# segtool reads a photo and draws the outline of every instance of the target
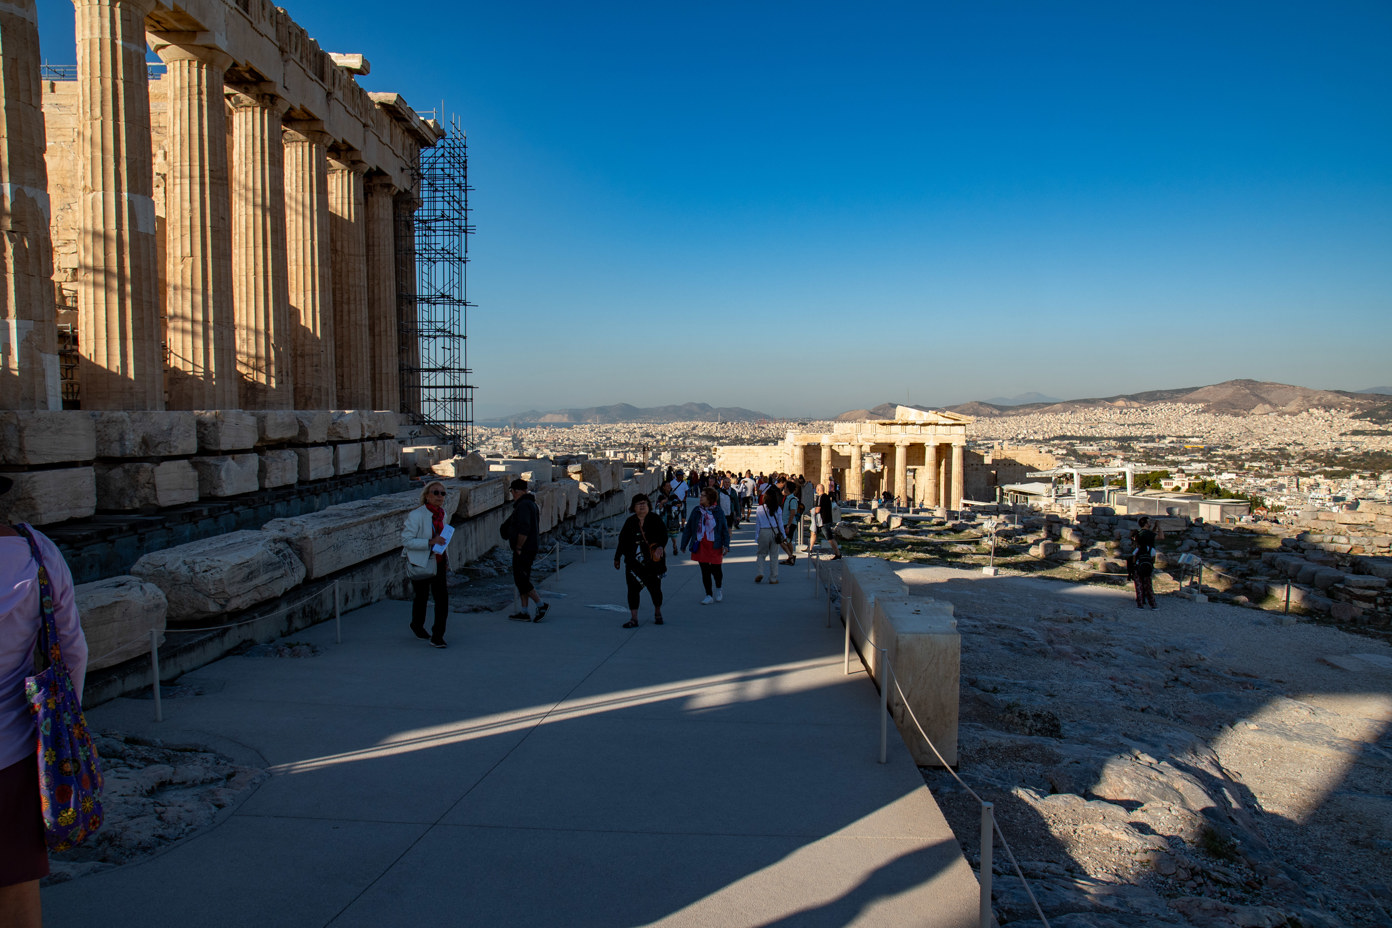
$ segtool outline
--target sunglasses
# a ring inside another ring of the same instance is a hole
[[[448,494],[444,491],[440,490],[433,490],[429,491],[428,495],[435,496],[445,496]]]

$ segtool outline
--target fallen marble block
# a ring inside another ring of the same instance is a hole
[[[293,548],[311,580],[316,579],[400,548],[400,535],[406,515],[421,504],[419,490],[334,505],[314,513],[269,521],[262,530],[283,539]],[[451,502],[447,496],[446,512]]]
[[[165,508],[195,502],[199,499],[198,473],[188,460],[172,460],[158,463],[140,462],[113,463],[98,462],[95,466],[97,505],[101,510],[134,511],[150,508]]]
[[[89,413],[94,425],[97,457],[109,458],[152,457],[171,457],[194,455],[198,449],[195,414],[190,411],[98,411]]]
[[[151,646],[150,632],[158,632],[158,642],[162,643],[166,624],[167,600],[161,588],[133,576],[118,576],[75,586],[74,596],[89,649],[88,672],[113,666],[132,658],[149,654]]]
[[[197,473],[200,498],[233,496],[255,492],[259,489],[259,456],[254,453],[219,455],[192,458],[191,462]]]
[[[0,517],[12,523],[21,521],[41,526],[94,515],[96,506],[95,468],[88,466],[7,474],[14,484],[9,492],[0,496]]]
[[[32,411],[0,411],[0,463],[27,466],[64,463],[91,462],[96,456],[95,428],[88,414],[73,410],[36,410]]]
[[[130,570],[132,574],[161,588],[168,602],[168,621],[173,624],[196,621],[236,612],[279,597],[305,580],[305,567],[285,538],[263,531],[237,531],[149,553],[141,557]]]
[[[503,506],[506,496],[507,477],[495,477],[478,481],[464,481],[450,486],[457,486],[459,494],[458,515],[468,518],[473,518],[483,513]]]
[[[198,449],[205,454],[252,449],[258,440],[258,427],[256,418],[251,413],[239,410],[195,410]]]

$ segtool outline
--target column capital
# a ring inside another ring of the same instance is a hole
[[[398,188],[393,184],[388,176],[381,174],[376,174],[365,178],[364,184],[365,194],[392,196],[397,192]]]
[[[393,199],[398,209],[409,211],[413,213],[420,208],[424,203],[417,193],[409,191],[398,191]]]
[[[162,61],[168,64],[178,61],[198,61],[224,72],[233,60],[231,55],[212,44],[214,38],[211,33],[201,32],[177,32],[175,33],[148,33],[147,38],[149,46]]]
[[[153,11],[157,0],[73,0],[75,8],[99,6],[112,7],[122,7],[130,10],[143,18]]]
[[[360,158],[360,153],[355,150],[347,150],[342,149],[328,151],[328,163],[330,172],[352,172],[361,175],[365,175],[368,169],[368,164]]]
[[[306,143],[327,146],[332,139],[330,135],[325,131],[323,122],[319,120],[290,119],[282,121],[282,138],[285,143]]]
[[[274,85],[267,83],[258,85],[225,85],[224,96],[231,109],[265,109],[275,116],[283,116],[290,108],[290,103],[274,93],[272,89]]]

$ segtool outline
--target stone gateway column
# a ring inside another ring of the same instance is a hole
[[[293,408],[292,349],[288,287],[284,148],[280,121],[287,105],[273,95],[235,91],[226,93],[232,112],[233,159],[232,210],[232,262],[236,365],[239,384],[239,407],[248,410]]]
[[[80,196],[78,247],[78,290],[81,399],[85,409],[159,410],[164,408],[163,362],[160,322],[148,79],[145,62],[145,17],[153,8],[154,0],[76,0]]]
[[[155,51],[168,66],[165,84],[169,89],[168,174],[166,194],[166,254],[168,288],[166,314],[169,407],[173,409],[236,409],[238,400],[232,279],[231,229],[226,110],[222,77],[231,57],[217,49],[155,40]]]
[[[327,137],[319,123],[301,123],[286,125],[283,130],[289,324],[291,333],[294,409],[321,410],[337,408],[334,367],[335,347],[332,312],[332,265],[329,228]]]
[[[819,480],[828,485],[828,492],[830,489],[829,485],[832,478],[832,448],[830,442],[823,441],[820,447]]]
[[[346,409],[368,409],[372,407],[370,336],[367,309],[367,282],[364,225],[363,163],[346,155],[329,157],[330,246],[332,255],[334,336],[335,342],[334,369],[338,402]]]
[[[398,411],[400,404],[400,377],[396,269],[395,218],[393,199],[396,189],[385,177],[374,177],[365,184],[366,261],[369,332],[369,355],[372,409]]]
[[[863,485],[863,470],[862,447],[858,441],[852,443],[850,447],[850,466],[846,482],[846,500],[858,502],[864,498]]]
[[[52,280],[52,254],[43,114],[41,107],[40,57],[36,7],[33,0],[13,0],[0,6],[0,90],[3,94],[3,108],[0,112],[0,263],[4,284],[0,289],[0,408],[16,410],[56,410],[62,407]]]
[[[951,491],[949,508],[955,510],[960,509],[964,490],[964,453],[965,449],[963,444],[953,443],[952,448],[952,464]]]
[[[908,440],[900,439],[895,441],[894,493],[902,498],[905,506],[911,506],[913,502],[908,493],[907,469],[908,451]]]
[[[920,499],[923,506],[936,508],[939,504],[939,465],[938,444],[931,440],[924,443],[925,463],[923,470],[923,485],[920,489]]]

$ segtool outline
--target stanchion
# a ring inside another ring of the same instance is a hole
[[[159,661],[158,656],[158,644],[159,634],[158,630],[152,629],[150,633],[151,653],[152,691],[154,707],[154,717],[156,722],[162,722],[162,714]]]
[[[581,529],[581,539],[580,543],[582,558],[582,563],[587,563],[587,534],[584,528]]]
[[[850,675],[851,632],[851,625],[854,618],[854,611],[853,609],[851,615],[845,624],[844,645],[844,675]]]
[[[556,562],[556,577],[558,578],[561,571],[561,550],[559,541],[557,541],[555,546]]]
[[[334,614],[337,644],[342,644],[341,631],[341,615],[340,600],[339,581],[335,580],[333,584]]]
[[[980,842],[981,854],[979,878],[980,890],[979,928],[992,928],[992,912],[991,899],[992,895],[993,841],[994,824],[993,819],[993,802],[982,801],[981,828]]]
[[[880,747],[879,764],[887,764],[888,693],[889,695],[890,671],[888,666],[887,649],[879,648],[880,691],[881,695],[880,718]]]
[[[1291,582],[1288,580],[1286,584],[1285,593],[1284,613],[1287,614],[1289,613],[1291,593]]]

